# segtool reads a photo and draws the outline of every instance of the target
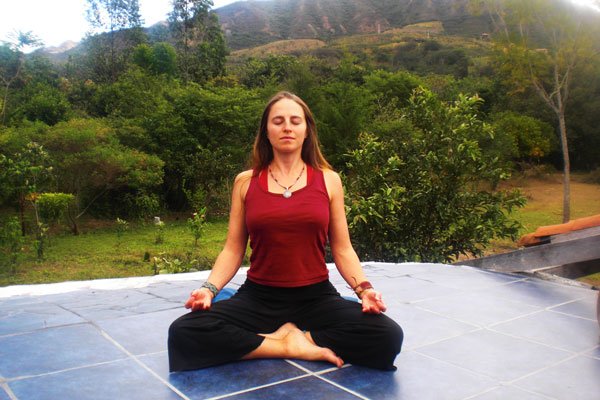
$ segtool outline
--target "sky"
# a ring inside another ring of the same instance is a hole
[[[57,46],[69,40],[79,42],[91,28],[85,17],[85,11],[87,7],[87,0],[0,0],[0,42],[8,40],[11,33],[17,31],[27,32],[32,31],[37,37],[41,39],[46,47]],[[168,13],[171,9],[171,0],[139,0],[141,14],[144,21],[144,26],[150,26],[159,21],[166,20]],[[232,3],[238,0],[213,0],[214,5],[213,9]]]
[[[9,39],[10,33],[17,31],[27,32],[32,31],[37,37],[41,39],[46,47],[57,46],[69,40],[79,42],[91,28],[85,18],[86,0],[0,0],[0,42]],[[171,0],[139,0],[140,9],[144,22],[144,26],[149,26],[159,21],[166,19],[167,14],[171,9]],[[600,0],[570,0],[572,1],[600,12]],[[214,8],[219,8],[238,0],[213,0]]]

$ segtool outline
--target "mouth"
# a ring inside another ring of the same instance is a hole
[[[294,138],[290,136],[285,136],[280,139],[282,140],[294,140]]]

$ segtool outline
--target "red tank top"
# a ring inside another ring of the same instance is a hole
[[[246,277],[256,283],[270,286],[285,287],[295,287],[308,285],[324,281],[328,278],[328,270],[325,263],[325,247],[328,237],[329,215],[329,199],[324,180],[323,172],[307,166],[307,185],[303,188],[294,191],[292,196],[286,199],[280,194],[268,192],[268,177],[266,169],[257,177],[252,177],[245,199],[245,220],[250,239],[251,255],[251,265]]]

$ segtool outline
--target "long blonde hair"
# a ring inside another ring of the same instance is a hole
[[[303,144],[301,154],[302,159],[305,163],[318,170],[331,169],[331,167],[321,152],[316,127],[315,120],[311,111],[304,101],[294,94],[286,91],[282,91],[274,95],[269,101],[264,109],[257,134],[254,143],[252,155],[252,167],[254,175],[257,175],[270,164],[274,157],[272,146],[268,138],[267,127],[270,110],[275,103],[283,99],[289,99],[300,105],[304,112],[307,128],[307,136]]]

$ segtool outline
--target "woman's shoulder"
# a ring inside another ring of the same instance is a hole
[[[252,178],[253,174],[253,170],[251,169],[240,172],[235,179],[235,183],[248,181]]]
[[[336,183],[340,183],[341,185],[341,179],[339,174],[333,170],[329,168],[323,168],[322,170],[324,178],[327,182]]]
[[[242,200],[244,200],[247,192],[250,185],[251,179],[253,176],[253,170],[251,169],[239,173],[236,177],[234,183],[234,192],[239,189],[240,196]]]
[[[341,179],[339,174],[333,170],[329,168],[322,169],[323,177],[325,183],[326,189],[331,200],[332,199],[341,194],[343,197],[343,188]]]

